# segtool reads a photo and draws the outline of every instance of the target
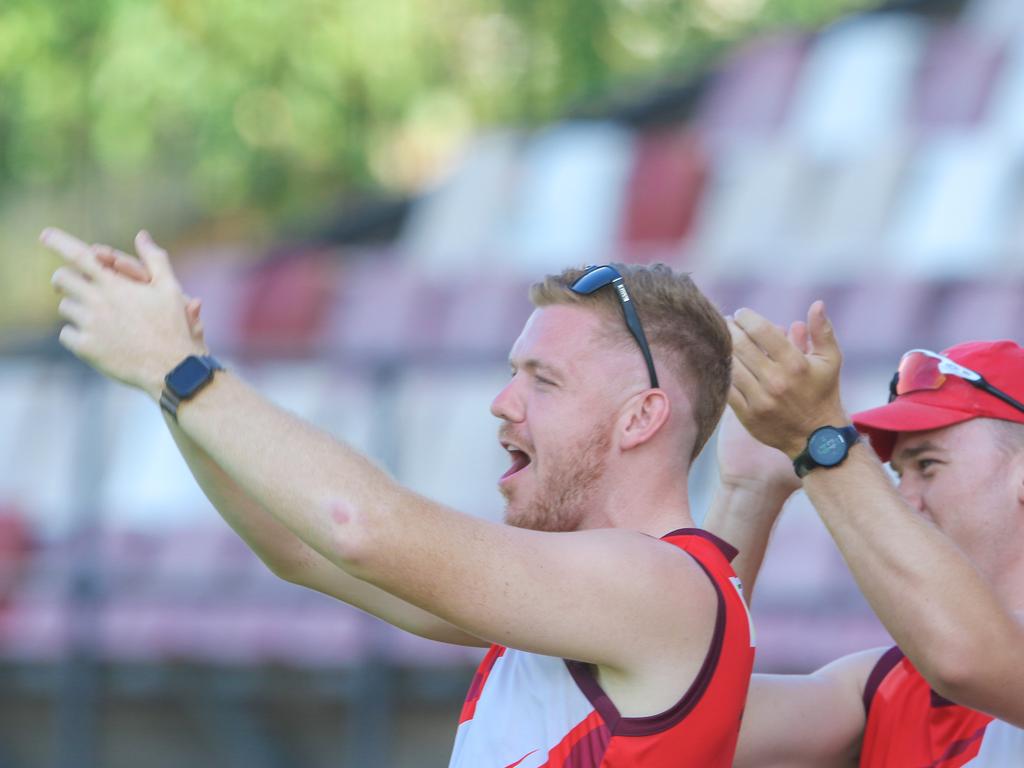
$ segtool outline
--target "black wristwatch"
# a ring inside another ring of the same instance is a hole
[[[160,406],[176,420],[178,407],[180,403],[193,397],[212,380],[216,371],[225,369],[214,357],[208,355],[202,356],[190,355],[165,376],[165,384],[160,400]]]
[[[847,458],[851,446],[860,440],[860,435],[853,425],[842,427],[824,426],[817,429],[809,436],[806,447],[793,461],[794,468],[798,477],[803,478],[813,469],[817,467],[831,468],[839,465]]]

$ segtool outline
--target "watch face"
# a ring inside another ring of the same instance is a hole
[[[847,441],[842,433],[837,428],[825,426],[815,431],[809,439],[807,449],[810,456],[819,466],[830,467],[839,464],[846,456],[849,449]]]
[[[189,356],[167,376],[166,383],[176,396],[182,399],[190,398],[214,373],[207,364],[195,356]]]

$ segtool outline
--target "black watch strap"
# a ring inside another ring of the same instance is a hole
[[[843,427],[825,426],[815,430],[808,438],[806,448],[792,461],[797,476],[802,479],[812,470],[819,467],[831,468],[840,465],[847,458],[851,446],[858,442],[861,436],[854,426],[848,425]]]
[[[182,401],[189,400],[211,382],[216,371],[225,369],[212,355],[195,356],[189,355],[165,376],[165,385],[160,396],[160,405],[176,422],[178,409]]]
[[[160,402],[161,408],[170,415],[177,422],[177,413],[178,407],[181,401],[176,395],[165,387],[161,393]]]

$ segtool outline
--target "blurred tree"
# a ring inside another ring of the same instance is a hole
[[[814,25],[867,2],[848,0],[418,0],[4,0],[0,7],[0,289],[11,298],[13,287],[37,286],[38,271],[13,265],[12,259],[24,257],[26,228],[61,220],[92,237],[122,241],[143,220],[160,232],[179,231],[198,222],[237,219],[270,222],[323,208],[370,190],[405,191],[419,187],[441,169],[468,135],[485,125],[499,123],[535,124],[630,82],[698,68],[725,43],[771,25]],[[23,307],[0,300],[0,328]]]

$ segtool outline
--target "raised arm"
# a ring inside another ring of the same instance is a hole
[[[718,599],[702,568],[677,548],[637,532],[608,529],[559,534],[523,530],[464,515],[406,490],[359,453],[267,401],[229,371],[217,373],[210,385],[178,411],[179,428],[274,519],[323,558],[346,573],[441,618],[472,636],[534,652],[599,664],[610,672],[664,679],[667,661],[674,674],[672,703],[682,682],[691,680],[710,641]],[[103,273],[91,250],[63,233],[49,230],[42,239],[70,262],[58,279],[70,305],[61,310],[70,323],[61,330],[60,342],[99,371],[159,399],[165,373],[186,356],[204,351],[189,337],[180,290],[163,251],[142,234],[135,243],[153,278],[146,286]],[[668,595],[662,587],[667,582],[678,586]],[[636,626],[652,627],[652,632],[634,633]]]
[[[242,538],[269,569],[282,579],[322,592],[363,610],[411,633],[439,641],[465,645],[484,645],[482,641],[462,631],[432,614],[348,574],[308,545],[277,520],[223,470],[220,465],[167,415],[163,414],[168,428],[181,454],[200,488],[227,524]],[[106,246],[92,246],[99,263],[125,277],[141,283],[148,283],[151,277],[144,265],[134,257]],[[185,313],[192,339],[201,351],[206,351],[200,314],[201,301],[185,296]]]
[[[929,520],[915,513],[902,499],[868,445],[857,444],[843,464],[830,470],[813,470],[804,480],[805,490],[830,531],[868,601],[906,655],[939,693],[954,701],[1024,727],[1024,670],[1019,663],[1024,634],[1020,620],[997,596],[991,586],[959,548]],[[734,345],[734,367],[737,371],[730,402],[752,434],[795,458],[804,448],[808,435],[817,427],[850,423],[840,401],[838,382],[841,354],[822,304],[816,301],[808,314],[810,353],[800,352],[766,320],[748,309],[737,313],[731,325]]]
[[[165,420],[180,452],[201,489],[222,517],[277,576],[293,583],[319,591],[363,610],[397,627],[417,635],[438,641],[462,645],[486,645],[486,643],[428,612],[344,571],[303,541],[276,519],[242,488],[194,441],[171,419],[165,415]]]
[[[734,763],[735,768],[842,768],[855,766],[866,715],[861,697],[865,680],[882,651],[876,650],[845,657],[809,675],[753,675]],[[729,407],[720,423],[717,444],[720,486],[703,525],[741,550],[732,563],[741,579],[749,602],[774,524],[787,498],[801,485],[787,455],[752,438]],[[795,327],[796,338],[803,338],[804,330],[802,322]]]
[[[702,526],[727,541],[739,550],[732,564],[743,585],[748,604],[752,601],[754,587],[772,531],[785,502],[800,484],[787,457],[776,449],[758,442],[745,429],[729,407],[719,426],[717,445],[719,484]]]

